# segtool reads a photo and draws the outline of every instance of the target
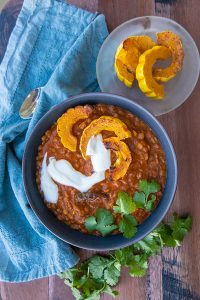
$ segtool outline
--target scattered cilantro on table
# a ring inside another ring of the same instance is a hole
[[[137,222],[135,218],[130,214],[126,215],[124,215],[121,220],[119,224],[119,230],[123,235],[126,238],[131,238],[136,234],[137,230]]]
[[[61,273],[60,276],[71,289],[76,300],[99,300],[102,293],[108,293],[114,297],[118,296],[118,292],[112,289],[119,281],[121,273],[121,267],[123,266],[128,268],[130,276],[137,277],[141,277],[145,275],[148,269],[148,260],[153,255],[159,254],[163,247],[168,246],[173,247],[180,246],[185,236],[192,228],[192,216],[180,217],[174,213],[172,221],[168,224],[162,223],[148,235],[140,241],[128,247],[111,252],[106,257],[99,255],[95,255],[83,262],[76,268],[72,268]],[[95,220],[98,224],[98,220],[102,218],[101,213],[97,221],[97,215]],[[126,217],[129,216],[127,213]],[[113,226],[109,224],[108,226]]]

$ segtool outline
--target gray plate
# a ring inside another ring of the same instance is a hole
[[[164,114],[173,110],[182,104],[191,94],[197,82],[199,75],[200,64],[199,63],[199,53],[196,44],[188,32],[180,25],[174,21],[166,18],[151,16],[141,17],[130,20],[122,24],[113,31],[112,31],[103,44],[101,48],[98,56],[96,69],[98,82],[100,87],[103,92],[108,92],[120,95],[132,99],[136,102],[149,110],[156,116]],[[126,87],[117,77],[114,68],[114,59],[116,50],[120,43],[130,35],[147,35],[156,41],[156,32],[165,31],[170,30],[177,34],[181,37],[185,55],[183,69],[171,80],[165,84],[165,98],[161,101],[148,98],[142,93],[138,87],[136,79],[132,88]]]

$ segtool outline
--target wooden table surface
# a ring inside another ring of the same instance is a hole
[[[192,299],[196,300],[200,299],[200,227],[199,223],[200,205],[200,116],[200,104],[199,100],[200,92],[200,84],[198,83],[194,91],[186,103],[176,110],[161,117],[159,119],[166,129],[174,145],[178,160],[178,165],[179,175],[177,192],[174,201],[167,218],[175,211],[180,214],[190,213],[193,217],[194,222],[192,231],[186,238],[181,248],[171,249],[167,248],[163,250],[162,254],[151,259],[148,275],[144,278],[140,279],[131,278],[125,271],[118,286],[121,295],[116,299],[123,300],[141,300],[145,299],[152,300],[188,300]],[[187,29],[196,42],[198,47],[200,47],[200,26],[199,22],[200,8],[200,0],[70,0],[68,2],[91,11],[98,11],[105,14],[109,30],[112,31],[116,26],[129,19],[140,16],[147,15],[155,15],[167,17],[174,19]],[[70,300],[74,299],[68,287],[56,276],[53,276],[48,278],[37,280],[31,282],[14,284],[8,283],[0,283],[0,300]],[[22,0],[10,0],[0,15],[0,62],[3,57],[9,36],[14,25],[22,4]],[[77,251],[82,258],[88,257],[93,252],[77,249]],[[112,298],[108,296],[103,296],[102,299],[107,300]]]

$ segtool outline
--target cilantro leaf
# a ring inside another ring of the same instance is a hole
[[[156,200],[156,196],[154,195],[149,196],[152,197],[147,201],[146,208],[147,211],[151,211],[153,208],[154,201]]]
[[[120,192],[119,191],[117,200],[116,202],[117,206],[114,206],[113,209],[116,213],[129,214],[133,212],[136,208],[136,206],[131,196],[124,192]]]
[[[134,197],[133,197],[135,204],[136,202],[136,207],[139,208],[144,208],[146,203],[146,198],[144,193],[142,192],[138,192],[137,190],[134,194]]]
[[[164,224],[162,223],[153,231],[158,234],[162,245],[164,246],[171,247],[175,247],[177,244],[172,235],[172,230],[168,224]]]
[[[119,261],[122,266],[128,266],[133,259],[134,258],[133,247],[131,246],[127,247],[124,247],[126,248],[116,250],[115,252],[115,256],[118,261]]]
[[[106,285],[103,291],[103,292],[108,294],[115,298],[115,297],[119,295],[119,292],[117,291],[113,291],[109,285]]]
[[[87,218],[86,219],[84,224],[86,228],[89,232],[91,231],[94,231],[96,228],[97,222],[94,216],[92,216]]]
[[[145,179],[141,180],[140,179],[139,186],[139,190],[144,192],[146,196],[147,201],[150,194],[158,192],[160,189],[160,184],[154,179],[149,182]]]
[[[96,230],[100,232],[103,236],[105,236],[112,232],[113,230],[117,228],[117,226],[113,224],[113,220],[114,221],[112,213],[106,209],[100,208],[96,210],[95,217],[93,216],[86,218],[84,225],[88,231],[92,231]]]
[[[161,245],[159,237],[157,237],[151,233],[145,237],[141,240],[133,245],[134,249],[141,252],[141,253],[145,253],[149,256],[159,253],[161,250]]]
[[[156,180],[152,180],[149,182],[145,179],[139,181],[139,191],[137,191],[135,192],[133,197],[134,201],[136,204],[137,208],[142,208],[148,210],[146,211],[151,211],[153,208],[154,201],[156,200],[156,196],[152,193],[155,193],[159,191],[160,189],[160,185]]]
[[[83,299],[81,294],[79,290],[80,289],[74,288],[76,287],[71,286],[71,289],[72,293],[76,300],[82,300]],[[66,284],[66,281],[65,282]]]
[[[119,280],[120,274],[121,264],[120,266],[119,262],[115,262],[115,263],[110,265],[109,267],[105,269],[104,276],[104,278],[108,285],[113,286],[117,284]]]
[[[100,256],[94,255],[90,260],[88,266],[89,266],[89,270],[91,273],[93,277],[93,278],[98,279],[103,277],[104,271],[107,266],[110,262],[111,261],[107,258],[105,258]]]
[[[186,234],[191,230],[192,226],[192,220],[191,216],[189,216],[185,218],[180,218],[175,214],[174,213],[172,222],[170,226],[173,231],[172,235],[175,240],[179,242],[182,242]]]
[[[117,284],[120,274],[121,265],[114,259],[110,258],[106,258],[99,256],[96,255],[91,258],[88,265],[89,266],[89,270],[94,278],[97,279],[101,279],[106,281],[106,283],[112,286]]]
[[[133,277],[143,277],[145,275],[148,268],[148,266],[147,257],[144,255],[135,255],[134,260],[131,262],[129,270],[129,274]]]
[[[135,218],[131,215],[124,215],[119,224],[119,228],[120,232],[122,232],[124,237],[127,238],[131,238],[136,234],[137,230],[137,222]]]

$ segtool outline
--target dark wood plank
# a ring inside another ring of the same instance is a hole
[[[98,3],[98,9],[101,13],[105,14],[109,30],[111,31],[116,27],[122,23],[132,18],[133,18],[145,15],[150,15],[154,14],[154,0],[139,0],[141,1],[135,0],[103,0],[99,0]]]
[[[92,12],[96,12],[98,9],[98,0],[89,0],[85,1],[79,0],[70,0],[66,2],[69,3],[81,8],[88,10]]]
[[[29,282],[23,283],[11,283],[13,284],[7,283],[0,283],[0,299],[5,300],[34,300],[38,299],[43,300],[47,300],[49,299],[48,284],[48,278],[44,278],[44,279],[37,280]]]
[[[199,190],[198,178],[200,178],[199,166],[200,164],[199,154],[200,148],[200,136],[198,132],[200,125],[200,108],[198,104],[198,96],[200,92],[200,85],[198,81],[197,86],[192,94],[185,104],[173,112],[159,118],[162,123],[168,132],[174,145],[178,160],[179,178],[177,192],[172,206],[168,216],[170,216],[175,211],[182,214],[190,213],[193,217],[194,221],[193,230],[186,239],[183,245],[180,249],[164,249],[162,256],[162,268],[160,272],[162,276],[162,281],[163,297],[165,300],[174,299],[200,299],[200,288],[199,284],[200,280],[199,268],[200,254],[198,250],[200,246],[199,238],[197,238],[200,234],[200,230],[197,222],[200,209],[200,203],[198,197]],[[181,0],[177,1],[156,1],[155,8],[156,14],[174,19],[187,29],[196,41],[198,47],[200,47],[200,39],[198,27],[199,21],[199,17],[197,11],[200,9],[198,0]]]

